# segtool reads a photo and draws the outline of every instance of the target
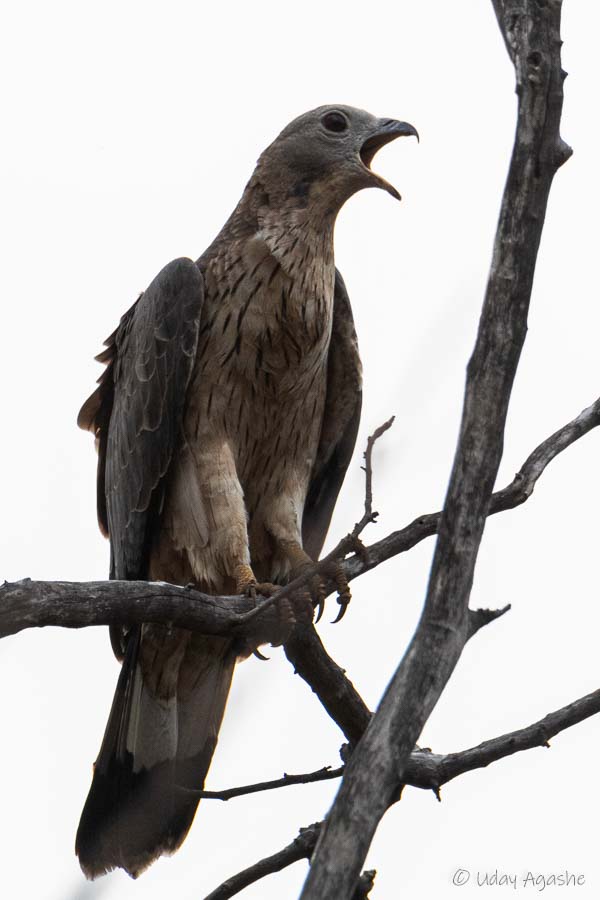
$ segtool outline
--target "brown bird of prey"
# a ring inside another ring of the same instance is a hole
[[[417,134],[411,125],[343,105],[320,107],[293,120],[263,153],[237,207],[212,244],[196,262],[183,257],[168,264],[124,316],[97,359],[107,365],[97,389],[82,407],[77,424],[95,434],[98,451],[98,513],[101,530],[110,538],[110,578],[160,580],[219,594],[266,592],[262,581],[281,584],[318,558],[356,439],[361,405],[361,368],[350,304],[342,278],[334,266],[333,236],[335,219],[344,202],[361,188],[380,187],[399,199],[398,191],[369,168],[377,149],[399,136]],[[111,630],[111,640],[122,667],[75,847],[84,873],[92,879],[119,866],[135,877],[160,855],[175,852],[189,831],[214,751],[239,648],[232,639],[198,634],[173,626],[147,625]]]

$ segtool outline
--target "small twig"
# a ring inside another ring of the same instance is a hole
[[[283,778],[217,791],[209,791],[205,790],[197,792],[202,799],[215,799],[225,801],[240,796],[286,787],[292,785],[305,784],[340,778],[343,773],[345,766],[334,768],[327,766],[313,772],[296,775],[284,774]]]
[[[302,859],[307,859],[311,858],[324,822],[316,822],[306,828],[301,828],[298,837],[288,845],[278,852],[261,860],[253,865],[229,878],[207,896],[204,900],[228,900],[252,884],[268,875],[273,874]],[[376,874],[376,870],[366,870],[360,876],[351,900],[368,900],[369,894],[373,887]]]
[[[229,878],[207,896],[204,900],[227,900],[255,882],[268,875],[273,874],[302,859],[310,859],[317,842],[323,822],[318,822],[300,830],[299,835],[288,845],[276,853],[263,859],[244,870]]]
[[[376,429],[372,435],[368,438],[366,450],[363,455],[365,462],[364,470],[365,472],[365,491],[364,514],[361,520],[355,526],[350,536],[357,539],[366,525],[375,521],[378,516],[378,512],[373,512],[372,506],[373,502],[372,481],[372,455],[374,444],[386,431],[390,429],[396,417],[392,417]]]
[[[316,576],[326,571],[328,559],[326,558],[310,567],[307,567],[306,571],[273,594],[264,600],[254,608],[240,617],[240,627],[244,627],[271,607],[278,603],[283,599],[288,598],[295,594],[299,589],[303,587]]]
[[[512,509],[526,502],[531,496],[538,480],[550,463],[562,452],[580,438],[600,425],[600,397],[595,402],[585,409],[576,417],[545,440],[533,450],[508,486],[492,494],[488,515]],[[420,516],[407,526],[366,547],[366,557],[358,554],[348,559],[342,564],[348,580],[352,580],[392,557],[412,549],[416,544],[438,532],[441,511]]]

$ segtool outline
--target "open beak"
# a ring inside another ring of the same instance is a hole
[[[399,193],[391,184],[371,170],[371,162],[379,149],[393,140],[402,136],[414,136],[419,140],[418,132],[411,124],[393,119],[380,119],[371,133],[363,143],[360,149],[360,158],[362,163],[369,171],[379,187],[385,190],[397,199],[402,199]]]

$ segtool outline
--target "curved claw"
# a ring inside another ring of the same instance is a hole
[[[350,597],[340,596],[337,601],[340,606],[340,608],[336,617],[331,624],[335,624],[339,623],[344,616],[348,607]]]
[[[257,658],[262,661],[269,661],[270,659],[271,658],[265,656],[257,649],[253,650],[253,655]]]
[[[324,613],[325,605],[323,600],[319,600],[315,605],[315,610],[316,608],[317,613],[316,617],[314,621],[314,625],[318,623],[322,617],[323,613]]]

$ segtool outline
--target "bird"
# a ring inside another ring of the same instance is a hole
[[[305,570],[319,557],[355,443],[361,413],[362,371],[351,307],[344,281],[334,262],[333,227],[342,205],[359,190],[376,186],[400,200],[397,189],[370,168],[375,152],[398,136],[419,136],[412,125],[344,105],[325,105],[294,118],[261,155],[237,206],[213,242],[196,261],[182,257],[167,264],[128,310],[96,359],[106,365],[96,389],[79,410],[78,425],[94,434],[98,454],[97,507],[100,530],[110,539],[110,579],[170,582],[216,594],[267,594]],[[228,637],[201,635],[173,625],[111,626],[111,644],[122,667],[76,838],[76,851],[84,874],[91,879],[120,867],[135,878],[160,856],[177,851],[191,826],[216,744],[236,661],[252,652]]]

